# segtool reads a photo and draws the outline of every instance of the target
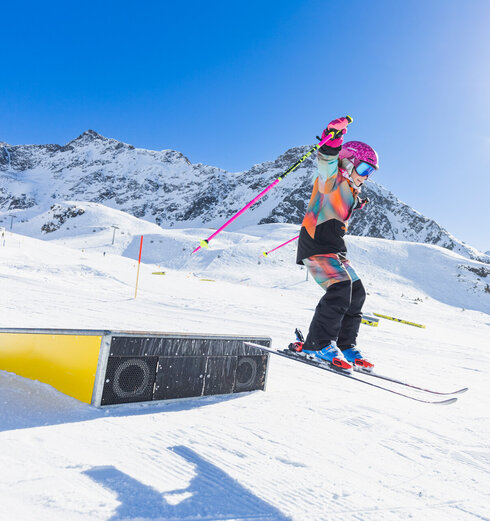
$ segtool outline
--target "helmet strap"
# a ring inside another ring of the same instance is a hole
[[[348,158],[344,158],[340,160],[339,170],[342,176],[343,177],[348,180],[352,190],[356,192],[356,194],[360,192],[361,186],[357,187],[352,177],[352,174],[354,170],[354,165]]]
[[[349,159],[345,158],[344,158],[340,160],[340,168],[348,173],[348,177],[349,176],[351,175],[354,168],[354,164]]]

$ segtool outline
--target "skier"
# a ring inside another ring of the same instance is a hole
[[[318,170],[315,176],[312,193],[300,231],[297,254],[297,263],[305,265],[312,277],[325,291],[316,308],[304,345],[297,347],[312,358],[323,360],[332,366],[346,372],[352,372],[353,365],[364,371],[372,371],[374,365],[365,358],[356,346],[356,340],[362,317],[361,310],[366,297],[366,293],[361,281],[346,257],[346,246],[343,238],[347,229],[347,222],[352,215],[353,211],[364,207],[368,200],[359,197],[362,184],[378,167],[378,154],[367,144],[357,141],[342,143],[350,120],[343,117],[331,122],[323,132],[322,141],[329,133],[334,132],[333,137],[318,150]]]

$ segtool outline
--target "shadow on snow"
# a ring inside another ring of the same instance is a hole
[[[96,467],[82,472],[105,488],[116,494],[120,504],[109,521],[126,520],[136,518],[166,521],[215,520],[280,521],[290,520],[277,509],[258,497],[216,466],[204,459],[191,449],[183,446],[176,446],[169,449],[194,466],[195,474],[187,488],[176,490],[162,494],[155,489],[140,482],[112,466]]]

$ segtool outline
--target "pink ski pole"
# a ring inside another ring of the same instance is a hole
[[[331,131],[318,143],[289,168],[252,200],[234,215],[211,235],[206,239],[201,240],[199,245],[196,249],[192,251],[192,254],[198,251],[201,247],[208,248],[209,242],[250,207],[281,181],[290,173],[295,170],[298,166],[314,152],[320,148],[324,144],[331,139],[336,137],[337,133],[336,131]],[[354,120],[351,116],[346,116],[350,123]]]
[[[263,252],[263,256],[267,256],[271,253],[288,244],[298,239],[299,237],[299,235],[295,237],[272,249],[272,250],[266,252],[266,251]]]

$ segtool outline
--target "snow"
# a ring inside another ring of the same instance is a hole
[[[490,295],[485,277],[475,273],[485,265],[436,246],[361,237],[348,237],[350,259],[362,277],[369,294],[365,309],[427,325],[422,329],[380,319],[379,327],[361,326],[359,344],[375,362],[378,371],[446,391],[469,385],[470,390],[449,407],[420,404],[278,357],[271,357],[266,392],[94,409],[42,384],[0,370],[0,520],[85,520],[281,520],[386,521],[412,519],[456,521],[487,519],[490,459],[488,398]],[[94,203],[70,203],[84,208],[85,213],[51,234],[41,234],[34,221],[15,224],[22,236],[5,231],[5,243],[0,243],[0,327],[31,327],[141,330],[270,335],[276,348],[290,342],[295,325],[306,330],[321,291],[295,263],[295,242],[264,258],[261,253],[298,234],[296,225],[268,224],[220,234],[205,251],[189,254],[212,231],[205,229],[162,230],[157,226]],[[144,235],[143,258],[137,299],[133,298],[140,233]],[[113,224],[119,226],[112,246]]]

